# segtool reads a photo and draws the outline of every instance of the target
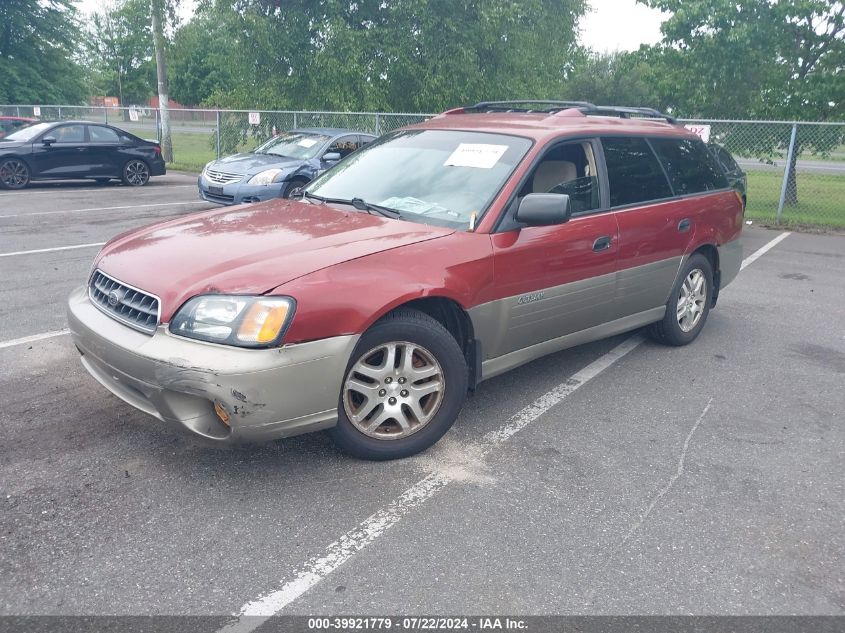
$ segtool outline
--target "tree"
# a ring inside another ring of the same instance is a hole
[[[92,16],[90,32],[87,41],[88,65],[92,75],[93,87],[97,94],[118,95],[121,105],[145,103],[154,91],[153,41],[147,0],[121,0],[116,4]]]
[[[365,0],[354,2],[331,0],[206,0],[199,10],[220,28],[217,47],[226,51],[225,66],[233,80],[224,86],[202,78],[198,83],[212,89],[205,102],[223,106],[362,110],[431,111],[488,98],[541,97],[557,90],[561,74],[570,68],[576,49],[576,24],[585,9],[585,0]],[[210,74],[219,70],[197,63]]]
[[[167,15],[166,10],[166,0],[150,0],[150,8],[157,74],[161,136],[161,142],[162,156],[166,162],[174,162],[169,114],[169,102],[167,72],[165,49],[164,27]]]
[[[75,104],[84,102],[86,95],[82,71],[75,60],[78,42],[78,27],[75,10],[70,0],[3,0],[0,4],[0,103],[62,103]]]
[[[644,106],[664,110],[670,106],[669,100],[657,89],[658,83],[654,66],[645,59],[645,55],[638,52],[618,52],[603,54],[586,51],[579,54],[575,62],[574,68],[565,80],[561,97],[568,100],[581,100],[603,105]]]
[[[672,13],[662,26],[663,42],[651,52],[660,62],[663,79],[659,88],[679,113],[692,117],[706,117],[824,121],[845,119],[845,3],[826,0],[638,0],[644,4]],[[843,141],[839,129],[833,127],[810,136],[799,133],[792,162],[788,167],[787,204],[797,203],[795,161],[803,149],[824,155]],[[753,143],[743,142],[743,149],[765,157],[789,144],[789,129],[785,127],[781,134],[763,137]],[[726,143],[740,143],[729,138]]]

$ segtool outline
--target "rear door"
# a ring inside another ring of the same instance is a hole
[[[92,172],[91,175],[102,176],[120,177],[122,172],[121,149],[123,145],[117,132],[111,128],[99,125],[88,125],[89,145],[89,153]]]
[[[554,226],[513,228],[492,235],[496,292],[502,298],[495,302],[497,315],[493,320],[506,326],[484,341],[486,357],[490,358],[595,326],[609,320],[614,299],[615,271],[618,248],[618,232],[615,218],[601,202],[596,142],[590,140],[557,144],[545,153],[522,187],[511,209],[513,214],[520,198],[529,193],[565,193],[570,195],[573,217],[566,223]]]
[[[665,305],[683,258],[699,223],[708,210],[708,203],[700,198],[699,194],[726,186],[725,176],[702,164],[700,155],[710,156],[702,143],[688,139],[621,137],[602,139],[609,181],[611,204],[617,216],[620,243],[616,299],[618,318],[660,309]]]

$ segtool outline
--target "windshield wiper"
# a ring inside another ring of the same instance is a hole
[[[371,213],[375,212],[385,217],[396,219],[401,218],[401,213],[394,209],[387,207],[366,202],[366,201],[360,198],[356,197],[349,202],[357,209]]]
[[[391,208],[369,203],[360,198],[356,197],[350,200],[337,198],[329,198],[316,195],[303,190],[300,193],[301,197],[316,200],[322,203],[350,205],[361,211],[365,211],[371,214],[375,213],[394,219],[399,219],[402,217],[400,212]]]

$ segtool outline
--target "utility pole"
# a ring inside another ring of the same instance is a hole
[[[162,156],[166,162],[173,162],[173,152],[168,107],[169,101],[166,62],[164,54],[164,36],[163,32],[164,12],[164,0],[150,0],[152,24],[157,72],[161,135]]]

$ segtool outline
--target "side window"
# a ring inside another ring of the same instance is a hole
[[[114,143],[116,144],[120,142],[118,134],[113,130],[109,128],[98,126],[88,126],[88,129],[91,142],[100,143]]]
[[[580,213],[600,208],[600,198],[596,164],[591,144],[587,142],[558,145],[545,154],[520,192],[519,197],[532,193],[556,193],[569,195],[572,213]]]
[[[608,173],[611,206],[619,206],[667,198],[674,194],[658,161],[645,139],[639,138],[603,138],[602,142]]]
[[[676,194],[681,195],[698,193],[728,187],[724,173],[702,141],[689,139],[652,139],[652,143],[658,155],[666,168]]]
[[[55,137],[57,143],[81,143],[85,142],[85,131],[83,125],[65,125],[54,129],[45,135]]]
[[[326,151],[326,153],[331,153],[336,152],[340,154],[343,159],[359,147],[358,136],[345,136],[347,137],[342,137],[333,143]]]
[[[740,169],[738,165],[731,155],[726,149],[722,147],[718,147],[717,153],[717,157],[728,172],[739,171]]]
[[[362,147],[367,145],[371,143],[376,139],[372,137],[368,136],[359,136],[359,147]]]

